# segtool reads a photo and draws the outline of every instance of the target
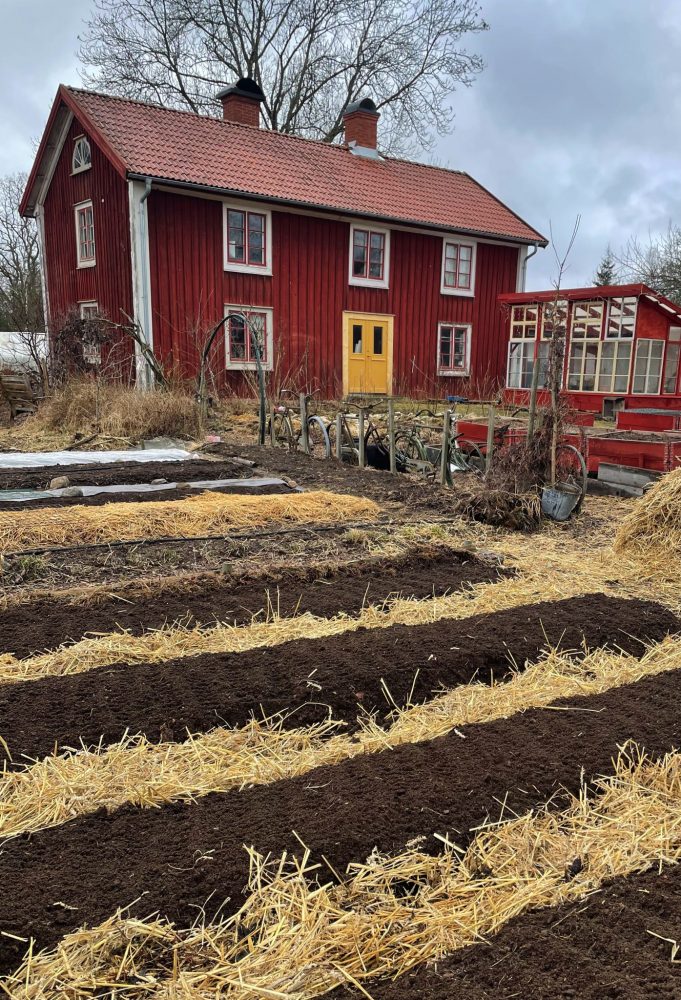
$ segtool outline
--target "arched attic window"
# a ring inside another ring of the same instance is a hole
[[[81,136],[76,139],[73,151],[72,160],[72,173],[78,173],[86,170],[91,167],[91,150],[89,142],[85,136]]]

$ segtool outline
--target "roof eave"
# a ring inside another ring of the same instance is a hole
[[[33,216],[42,191],[42,184],[51,174],[48,162],[48,170],[42,170],[45,160],[61,153],[60,144],[54,141],[60,113],[63,106],[80,121],[110,161],[118,173],[124,178],[126,174],[126,166],[119,155],[65,85],[60,84],[58,88],[20,204],[19,209],[21,215]],[[41,188],[36,197],[32,197],[39,183]]]
[[[453,225],[448,226],[396,216],[379,215],[363,211],[341,208],[293,199],[283,199],[268,195],[262,195],[237,189],[200,184],[139,172],[128,171],[127,176],[129,180],[145,180],[149,178],[154,182],[170,187],[216,195],[260,202],[354,218],[365,218],[388,224],[396,224],[427,229],[440,233],[464,233],[472,237],[509,242],[520,245],[546,247],[549,243],[539,234],[535,237],[523,237]]]

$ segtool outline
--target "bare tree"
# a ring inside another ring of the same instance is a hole
[[[11,331],[44,331],[44,325],[40,269],[40,257],[37,231],[34,220],[20,218],[18,207],[26,182],[26,174],[17,173],[0,179],[0,329]]]
[[[113,93],[210,114],[216,111],[215,94],[221,86],[245,75],[255,79],[266,96],[262,114],[269,128],[332,142],[340,137],[344,107],[359,96],[371,96],[382,114],[380,143],[385,151],[404,152],[430,144],[433,133],[446,133],[453,126],[453,113],[447,101],[458,85],[470,85],[483,67],[482,59],[462,46],[464,36],[488,29],[476,0],[94,0],[94,11],[80,40],[85,82]]]
[[[21,218],[18,207],[26,182],[26,174],[17,173],[0,179],[0,330],[8,334],[3,340],[0,358],[3,364],[39,380],[44,392],[47,384],[47,339],[45,330],[40,270],[40,254],[37,230],[34,220]]]
[[[642,243],[634,236],[620,252],[617,261],[623,273],[629,280],[643,283],[681,305],[681,228],[670,223],[666,232],[659,235],[649,235],[647,243]]]

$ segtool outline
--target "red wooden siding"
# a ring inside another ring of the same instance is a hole
[[[45,201],[44,213],[47,277],[49,297],[50,320],[53,327],[60,317],[80,301],[90,300],[97,301],[102,311],[117,322],[124,321],[120,309],[132,314],[132,297],[127,183],[114,169],[91,139],[92,168],[75,175],[71,175],[71,161],[74,139],[86,132],[74,118]],[[77,269],[77,259],[74,205],[89,198],[93,203],[96,251],[96,266]]]
[[[352,311],[394,315],[394,391],[456,393],[464,386],[460,378],[436,378],[437,322],[472,322],[471,374],[474,378],[504,380],[506,360],[506,323],[496,295],[515,290],[518,258],[517,247],[479,243],[474,298],[440,295],[442,237],[391,231],[390,289],[355,287],[348,284],[349,226],[348,222],[273,211],[273,277],[223,271],[222,202],[154,190],[148,200],[154,336],[155,348],[166,361],[192,373],[198,356],[196,330],[206,330],[222,316],[225,303],[274,308],[274,364],[279,376],[328,394],[341,391],[342,312]],[[234,386],[244,383],[241,373],[230,373],[229,380]]]

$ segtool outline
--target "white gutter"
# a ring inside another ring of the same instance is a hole
[[[517,291],[522,292],[526,291],[527,263],[538,251],[539,247],[538,243],[535,243],[531,252],[527,252],[527,247],[526,249],[524,257],[521,264]]]

